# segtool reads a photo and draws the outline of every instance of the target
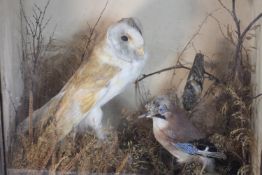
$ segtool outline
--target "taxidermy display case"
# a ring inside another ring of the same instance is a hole
[[[181,1],[135,0],[131,1],[111,0],[96,1],[92,0],[42,0],[1,0],[0,5],[0,58],[1,62],[0,121],[0,174],[103,174],[179,174],[183,175],[200,174],[215,174],[230,175],[261,174],[262,112],[261,101],[262,95],[261,62],[262,40],[262,2],[258,0],[185,0]]]

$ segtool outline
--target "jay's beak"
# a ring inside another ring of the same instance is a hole
[[[147,118],[151,117],[149,113],[148,112],[139,116],[138,117],[139,119],[143,118]]]

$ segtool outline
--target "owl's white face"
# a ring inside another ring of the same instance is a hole
[[[132,18],[124,18],[119,21],[110,27],[107,33],[107,41],[111,48],[119,59],[121,59],[127,62],[131,62],[145,58],[144,57],[144,40],[142,36],[141,26],[140,22],[136,19]]]

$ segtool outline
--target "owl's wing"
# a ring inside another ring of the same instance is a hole
[[[119,68],[111,66],[107,64],[102,64],[97,61],[91,61],[81,66],[71,78],[61,91],[46,104],[38,110],[34,111],[33,116],[33,122],[32,120],[33,127],[43,126],[52,116],[56,116],[57,119],[62,120],[61,125],[62,128],[66,128],[67,125],[71,127],[72,123],[76,123],[84,117],[83,115],[91,109],[99,100],[104,95],[100,92],[107,87],[106,86],[110,84],[110,80],[120,71]],[[19,124],[18,130],[21,132],[27,131],[29,127],[29,117]]]
[[[107,64],[101,63],[97,61],[92,60],[86,64],[81,66],[74,75],[68,82],[61,91],[62,93],[64,92],[63,98],[61,100],[60,105],[61,111],[60,109],[59,114],[63,113],[63,109],[67,110],[72,103],[76,103],[79,105],[81,113],[85,113],[89,111],[95,104],[99,102],[103,96],[102,91],[106,89],[112,79],[120,70],[119,68]],[[103,92],[106,93],[106,91]]]

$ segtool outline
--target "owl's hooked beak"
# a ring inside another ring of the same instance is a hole
[[[144,48],[142,46],[140,49],[139,47],[136,51],[137,55],[142,56],[144,56]]]

